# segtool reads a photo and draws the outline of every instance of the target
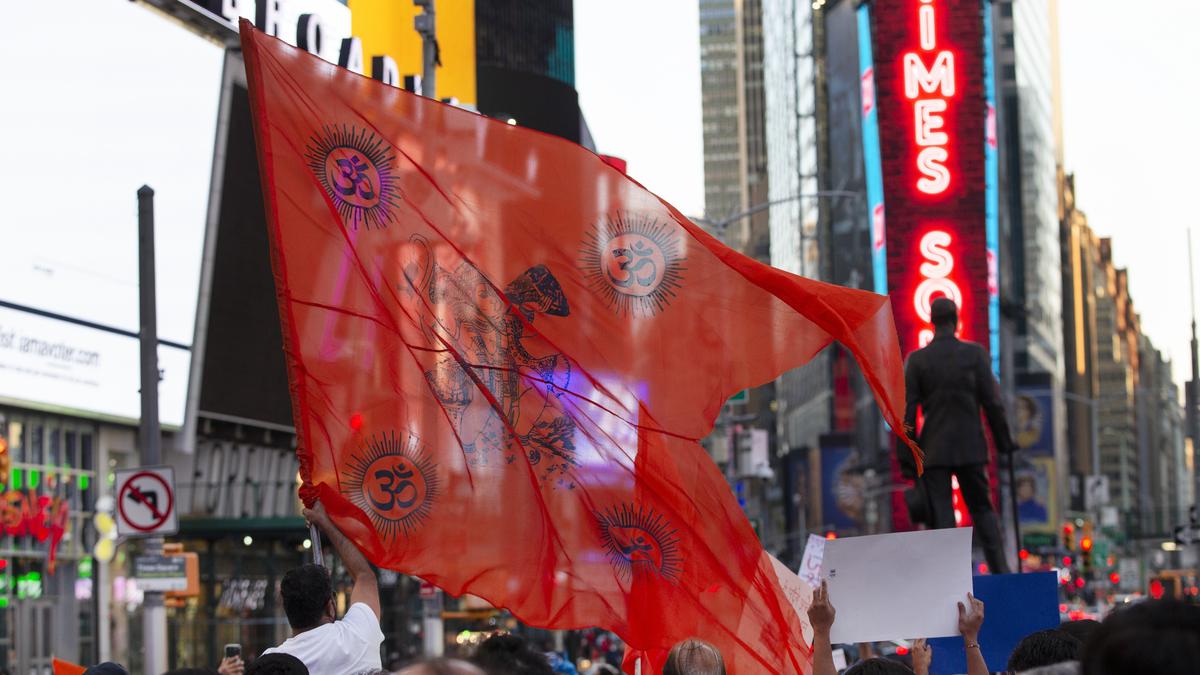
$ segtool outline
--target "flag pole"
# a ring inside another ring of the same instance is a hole
[[[320,566],[324,566],[320,532],[318,528],[315,524],[310,523],[309,526],[312,556],[313,556],[313,564]]]

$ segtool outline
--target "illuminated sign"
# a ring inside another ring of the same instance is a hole
[[[959,305],[960,338],[981,343],[990,351],[993,371],[998,374],[999,358],[998,244],[998,164],[989,0],[876,0],[857,9],[862,101],[863,155],[871,229],[874,290],[892,297],[902,351],[906,354],[927,344],[934,334],[929,310],[934,299],[947,296]],[[902,494],[893,495],[893,525],[898,531],[912,528]],[[956,519],[969,523],[958,496]],[[900,481],[899,463],[893,458],[893,478]],[[992,489],[997,474],[993,460]]]
[[[992,347],[989,316],[991,295],[995,288],[994,254],[988,250],[986,207],[986,161],[988,108],[984,78],[984,5],[978,0],[877,0],[872,7],[873,82],[862,85],[873,93],[872,109],[879,123],[882,203],[872,205],[873,248],[887,252],[882,260],[886,290],[893,298],[902,349],[906,354],[928,343],[933,337],[929,306],[937,297],[949,297],[959,306],[960,337]]]
[[[249,19],[260,30],[359,74],[367,75],[391,85],[402,86],[407,75],[420,75],[423,69],[422,39],[414,27],[414,20],[423,10],[412,2],[393,0],[145,0],[150,4],[174,16],[184,18],[190,27],[223,40],[235,39],[239,18]],[[437,5],[438,96],[471,108],[476,104],[475,21],[475,0],[457,0]]]
[[[31,491],[13,489],[0,494],[0,526],[6,535],[13,537],[31,536],[39,542],[49,541],[47,570],[53,575],[55,569],[57,548],[67,531],[69,524],[69,512],[67,502],[61,498],[37,494]]]

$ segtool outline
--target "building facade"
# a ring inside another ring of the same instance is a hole
[[[766,202],[768,198],[767,145],[765,109],[763,11],[761,0],[701,0],[699,5],[702,111],[704,148],[706,217],[709,221],[721,223]],[[731,220],[717,233],[728,245],[765,262],[770,256],[768,217],[765,210]]]
[[[993,4],[995,69],[998,89],[998,135],[1001,145],[1001,230],[1000,274],[1002,315],[1001,378],[1006,392],[1045,405],[1040,417],[1049,425],[1046,472],[1047,490],[1056,495],[1071,495],[1071,471],[1067,437],[1068,415],[1080,415],[1081,398],[1064,394],[1067,381],[1063,331],[1064,293],[1060,227],[1060,170],[1063,162],[1057,28],[1058,0],[998,0]],[[1050,520],[1061,518],[1070,499],[1055,499]],[[1042,529],[1053,531],[1053,524],[1048,521]]]

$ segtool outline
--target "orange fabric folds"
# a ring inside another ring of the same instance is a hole
[[[887,298],[818,283],[762,265],[725,247],[671,207],[595,155],[569,142],[433,102],[336,67],[243,25],[242,30],[301,458],[304,499],[321,498],[336,521],[378,565],[425,578],[451,593],[479,595],[533,625],[555,628],[599,626],[614,630],[658,668],[671,644],[694,635],[718,645],[735,673],[808,673],[809,653],[771,565],[721,473],[699,444],[729,396],[804,364],[835,338],[856,354],[892,427],[902,423],[902,366]]]

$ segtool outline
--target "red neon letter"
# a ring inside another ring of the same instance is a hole
[[[941,114],[947,110],[947,102],[943,99],[925,99],[914,102],[915,134],[917,146],[943,146],[947,144],[949,139],[947,133],[936,130],[944,128],[944,119]]]
[[[932,230],[923,236],[919,244],[919,250],[925,261],[919,267],[920,274],[925,277],[915,290],[913,298],[914,309],[923,322],[927,323],[931,322],[931,303],[937,295],[948,297],[961,307],[962,303],[962,295],[957,283],[948,278],[954,267],[954,257],[946,247],[952,242],[951,234],[940,230]],[[925,342],[927,330],[923,330],[919,337],[919,341]]]
[[[935,18],[934,9],[931,5],[925,4],[919,8],[920,44],[922,49],[928,51],[932,51],[936,46]]]
[[[932,94],[940,90],[940,96],[949,97],[955,95],[955,81],[954,58],[952,53],[948,51],[942,51],[936,56],[932,69],[927,69],[919,54],[913,53],[904,54],[905,92],[908,99],[916,99],[922,92]]]
[[[944,164],[948,158],[948,153],[944,147],[926,147],[919,154],[917,158],[918,169],[924,177],[917,179],[917,188],[926,194],[940,194],[948,188],[950,181],[950,173]]]

